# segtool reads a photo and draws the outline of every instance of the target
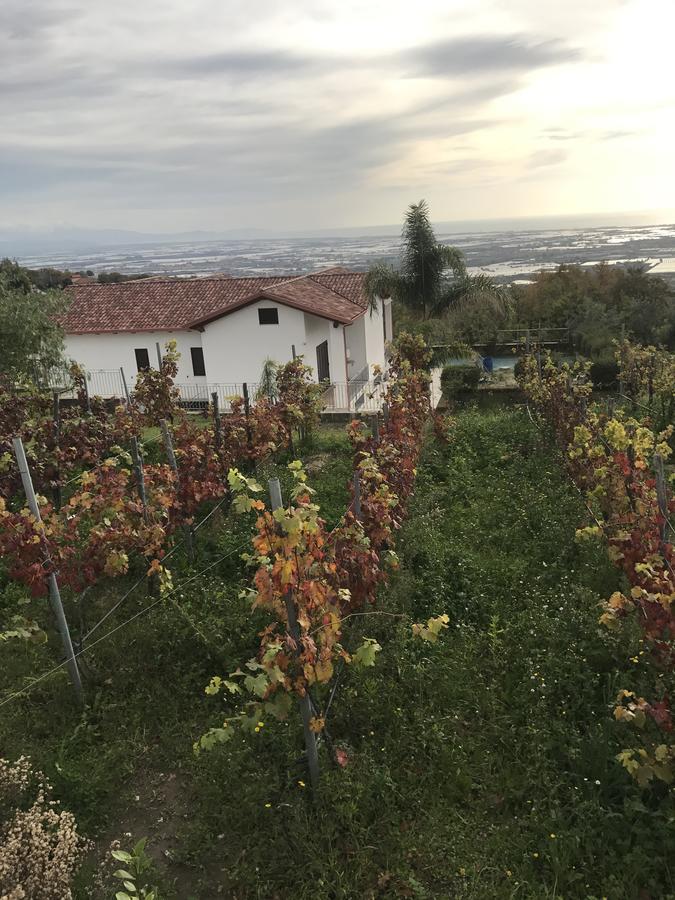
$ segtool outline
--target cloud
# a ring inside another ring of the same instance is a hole
[[[530,155],[526,163],[527,169],[536,169],[555,166],[562,164],[568,157],[568,153],[564,150],[560,149],[539,150]]]
[[[529,0],[421,0],[412,12],[407,0],[342,0],[257,1],[243,0],[0,0],[0,116],[0,226],[34,217],[133,228],[219,228],[226,216],[246,225],[305,227],[313,222],[387,221],[417,193],[421,178],[434,209],[439,196],[454,210],[453,193],[477,191],[486,209],[520,174],[524,162],[542,177],[565,158],[555,152],[573,145],[575,161],[601,140],[614,141],[613,153],[621,153],[625,126],[648,134],[650,122],[625,114],[624,56],[618,74],[616,108],[579,115],[573,93],[583,65],[602,66],[599,39],[609,32],[617,0],[598,0],[603,12],[585,0],[569,0],[566,8]],[[175,221],[165,216],[168,209],[190,209],[190,219]],[[482,179],[485,171],[504,184],[493,192]],[[666,107],[665,87],[653,102]]]
[[[310,57],[306,57],[283,51],[233,51],[171,59],[159,62],[153,61],[145,67],[144,73],[178,79],[203,79],[218,76],[226,76],[239,80],[276,77],[288,74],[299,74],[317,66],[319,59]]]
[[[580,58],[580,51],[558,40],[539,42],[528,41],[524,36],[487,36],[477,35],[472,37],[448,38],[432,43],[417,47],[403,55],[402,63],[410,75],[417,77],[443,78],[460,76],[469,77],[486,73],[525,72],[547,66],[571,62]]]

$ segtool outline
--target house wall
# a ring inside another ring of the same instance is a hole
[[[385,346],[393,341],[393,316],[392,303],[391,299],[387,299],[383,301],[383,311],[385,322],[384,332]]]
[[[293,308],[266,301],[258,301],[206,325],[202,337],[208,382],[225,383],[258,382],[265,360],[270,358],[280,363],[285,363],[292,359],[292,348],[294,344],[298,355],[305,351],[305,314]],[[279,321],[277,325],[259,325],[258,309],[262,308],[277,308]],[[313,368],[317,364],[314,357]]]
[[[160,342],[162,353],[168,341],[175,340],[180,354],[179,369],[176,381],[181,383],[196,384],[205,382],[206,378],[193,375],[190,347],[202,347],[201,333],[197,331],[180,332],[150,332],[65,335],[65,357],[72,359],[92,373],[102,370],[112,370],[116,375],[106,379],[93,375],[91,387],[92,393],[99,393],[103,396],[119,393],[116,374],[123,366],[129,389],[133,389],[137,372],[135,349],[147,348],[151,367],[157,368],[156,342]]]
[[[108,380],[115,386],[107,391],[92,385],[94,392],[107,396],[119,392],[119,380],[116,376],[120,366],[124,367],[129,389],[133,389],[136,373],[135,348],[148,349],[150,366],[157,367],[156,342],[163,348],[167,341],[174,339],[181,357],[176,381],[182,385],[256,383],[259,379],[265,359],[271,358],[280,363],[287,363],[292,357],[292,346],[302,355],[316,377],[316,346],[328,340],[330,373],[332,382],[341,383],[358,376],[367,364],[372,376],[372,364],[384,362],[384,345],[381,313],[370,318],[368,312],[352,325],[334,327],[332,321],[285,306],[266,301],[259,301],[206,325],[202,331],[66,335],[66,354],[88,370],[112,370],[116,380]],[[206,377],[193,376],[190,347],[203,348]],[[258,314],[259,307],[278,309],[278,325],[259,325]],[[345,342],[353,360],[346,373],[345,356]]]
[[[366,354],[365,319],[365,315],[353,323],[345,328],[348,362],[347,360],[348,380],[352,380],[358,378],[368,363]]]
[[[316,366],[317,367],[316,347],[324,341],[328,340],[330,379],[334,382],[346,382],[345,365],[345,355],[343,331],[343,326],[334,327],[331,321],[309,314],[305,314],[305,341],[303,346],[304,360],[306,364],[311,366],[314,371],[315,378],[317,378]]]
[[[384,370],[385,361],[384,342],[385,311],[383,301],[378,298],[377,305],[371,316],[370,310],[366,312],[363,318],[366,348],[366,356],[370,370],[369,375],[373,376],[373,366],[378,365]]]
[[[374,364],[384,368],[384,325],[383,320],[384,310],[382,301],[378,299],[376,307],[372,314],[369,310],[359,319],[345,329],[346,338],[350,361],[348,365],[350,380],[358,378],[364,370],[368,368],[368,379],[372,378]]]

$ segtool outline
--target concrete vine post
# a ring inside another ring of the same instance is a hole
[[[126,402],[128,408],[132,407],[131,406],[131,399],[126,378],[124,368],[120,366],[120,371]]]
[[[310,725],[313,714],[313,705],[308,692],[299,698],[300,710],[311,785],[315,794],[318,787],[319,777],[319,770],[318,751],[316,737]],[[296,607],[292,589],[286,592],[284,599],[288,623],[289,634],[298,648],[299,645],[299,630]],[[269,492],[273,511],[283,507],[281,488],[279,478],[271,478],[268,483]]]
[[[65,613],[62,602],[57,577],[55,571],[50,571],[47,577],[50,601],[60,634],[63,648],[71,680],[79,702],[84,705],[83,689],[79,670]],[[24,490],[29,508],[39,526],[43,523],[22,441],[21,437],[14,437],[13,442],[13,447]],[[47,543],[43,535],[43,541],[44,563],[48,569],[52,569],[52,564]]]
[[[653,459],[653,466],[655,474],[657,498],[659,512],[664,520],[661,526],[660,531],[661,543],[665,543],[668,527],[668,504],[667,487],[665,475],[664,460],[660,453],[655,453]]]
[[[87,414],[91,414],[91,401],[89,391],[87,374],[88,373],[84,372],[83,381],[83,387],[85,396],[86,410]]]
[[[145,521],[148,521],[147,499],[146,495],[143,466],[143,462],[137,437],[133,436],[130,440],[130,446],[138,494],[143,506],[143,513]]]
[[[216,452],[220,451],[222,443],[221,420],[219,406],[219,399],[217,391],[211,393],[214,428],[214,439]]]
[[[147,503],[142,455],[137,437],[133,436],[130,440],[130,447],[133,464],[134,473],[139,497],[141,501],[143,509],[143,517],[146,524],[149,524],[150,518]],[[159,582],[156,573],[148,576],[148,594],[151,596],[158,596],[159,592]]]
[[[61,476],[58,458],[60,448],[61,428],[60,405],[60,397],[58,391],[53,391],[53,425],[54,455],[55,459],[54,464],[55,473],[54,471],[53,495],[54,505],[56,509],[60,509],[62,503],[61,486]]]
[[[163,438],[169,465],[178,480],[179,475],[177,462],[173,446],[171,434],[167,421],[162,418],[159,423]],[[186,554],[190,565],[194,560],[194,551],[192,526],[185,523],[182,527],[186,549]]]
[[[353,512],[356,519],[360,521],[362,513],[361,506],[361,494],[360,473],[359,469],[355,469],[353,476]]]
[[[252,435],[250,421],[250,400],[248,388],[248,385],[245,381],[242,386],[243,390],[244,409],[246,424],[247,444],[247,448],[250,454],[252,448]]]

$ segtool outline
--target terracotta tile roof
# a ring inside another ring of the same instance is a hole
[[[311,276],[313,280],[337,293],[364,309],[368,308],[368,301],[364,291],[364,272],[350,272],[344,269],[335,269]]]
[[[361,316],[367,304],[363,290],[364,274],[332,269],[299,277],[287,276],[240,278],[218,276],[188,279],[160,277],[111,284],[83,283],[67,287],[73,301],[60,323],[69,334],[89,333],[187,330],[199,327],[260,299],[267,299],[322,317],[348,324]]]

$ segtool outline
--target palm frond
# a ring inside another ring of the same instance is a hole
[[[275,402],[277,398],[277,388],[276,375],[279,368],[279,363],[268,357],[264,360],[256,395],[256,399],[268,398],[271,402]]]
[[[463,253],[457,248],[449,245],[439,244],[440,256],[446,269],[451,269],[455,277],[459,278],[467,275],[465,262]]]
[[[376,309],[377,299],[401,299],[401,276],[389,264],[379,263],[372,266],[365,276],[364,289],[368,300],[371,313]]]
[[[510,294],[503,286],[495,283],[491,277],[482,274],[474,276],[465,275],[448,283],[444,290],[439,295],[437,301],[431,311],[431,316],[438,316],[452,310],[462,310],[473,304],[483,304],[497,313],[502,314],[507,312],[511,303]]]

